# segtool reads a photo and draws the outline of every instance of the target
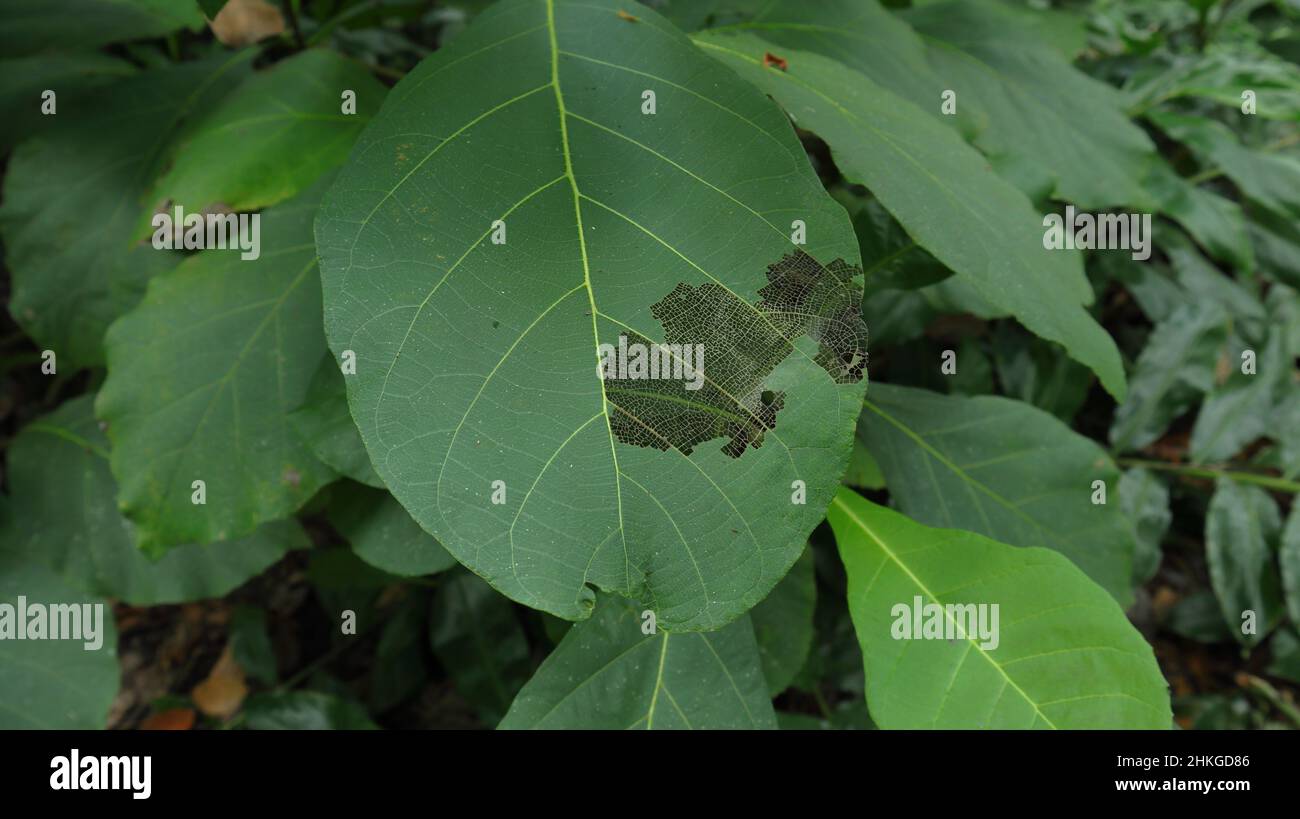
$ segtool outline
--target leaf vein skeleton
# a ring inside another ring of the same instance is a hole
[[[887,557],[891,561],[932,601],[937,604],[942,602],[903,562],[888,546],[838,495],[831,503],[836,506],[866,534],[870,537]],[[1033,707],[1036,717],[1041,718],[1053,729],[1058,728],[1041,710],[1039,706],[1006,672],[1004,668],[979,646],[975,639],[968,634],[965,639],[976,649],[1021,696],[1029,704]],[[952,614],[944,607],[945,617],[956,626]],[[902,656],[903,650],[898,655]]]
[[[554,0],[546,0],[546,16],[551,55],[551,79],[550,84],[553,88],[557,107],[565,172],[570,182],[583,269],[583,283],[588,295],[593,338],[593,353],[597,368],[595,372],[601,389],[601,410],[605,417],[611,456],[615,478],[618,524],[625,562],[626,587],[631,590],[630,554],[628,550],[623,512],[621,484],[624,475],[619,464],[612,425],[609,418],[608,401],[603,378],[598,377],[601,358],[599,348],[599,334],[596,315],[598,311],[591,282],[589,263],[581,205],[581,196],[573,169],[567,126],[567,113],[559,76],[559,49],[554,14]]]
[[[611,401],[615,408],[632,418],[649,432],[669,444],[668,450],[675,452],[684,460],[693,466],[715,489],[731,508],[743,524],[755,548],[755,554],[759,562],[758,578],[762,578],[763,564],[762,549],[747,520],[741,513],[729,496],[700,465],[683,453],[669,442],[659,433],[641,420],[633,413]],[[757,584],[757,580],[745,591],[746,595]]]

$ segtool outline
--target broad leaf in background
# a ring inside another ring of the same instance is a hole
[[[1130,580],[1135,535],[1115,496],[1119,472],[1105,451],[1046,412],[1011,399],[989,396],[965,398],[875,382],[866,403],[859,430],[884,473],[892,497],[903,512],[924,524],[966,529],[1015,546],[1052,548],[1066,556],[1124,605],[1132,599]],[[1106,482],[1107,504],[1092,504],[1093,480]]]
[[[1190,438],[1190,454],[1193,462],[1224,461],[1235,455],[1257,438],[1270,434],[1271,412],[1282,386],[1290,379],[1293,368],[1291,361],[1284,353],[1285,330],[1274,325],[1264,348],[1256,350],[1239,342],[1227,345],[1227,377],[1210,391],[1201,406]],[[1242,346],[1257,354],[1256,369],[1248,374],[1243,372]]]
[[[1159,565],[1161,557],[1161,543],[1172,521],[1169,493],[1163,481],[1148,469],[1136,468],[1124,471],[1118,486],[1119,500],[1122,512],[1135,525],[1136,545],[1133,563],[1133,583],[1142,585],[1153,576]]]
[[[72,587],[139,606],[169,604],[222,596],[269,567],[289,550],[308,547],[309,541],[295,520],[268,522],[247,537],[227,543],[179,546],[153,562],[137,549],[134,525],[121,514],[117,504],[117,486],[109,469],[108,440],[92,413],[93,396],[86,395],[64,403],[52,413],[29,424],[15,437],[8,450],[8,480],[13,498],[12,529],[4,540],[29,561],[47,564]]]
[[[1300,504],[1294,504],[1280,539],[1278,553],[1285,604],[1292,623],[1300,624]]]
[[[252,53],[216,58],[134,76],[103,89],[93,108],[83,111],[60,109],[55,127],[40,137],[21,144],[11,157],[5,177],[0,229],[14,286],[8,307],[16,322],[40,344],[55,351],[60,372],[104,363],[103,334],[111,322],[138,302],[150,277],[177,266],[181,255],[130,242],[131,231],[146,212],[142,197],[189,116],[216,103],[233,81],[248,71]]]
[[[346,390],[340,365],[328,354],[322,360],[310,384],[303,404],[290,415],[290,422],[302,442],[323,462],[340,474],[371,487],[383,488],[383,482],[375,472],[347,405]]]
[[[1244,196],[1282,217],[1300,220],[1300,160],[1292,156],[1266,153],[1248,148],[1232,130],[1221,123],[1207,118],[1154,110],[1146,115],[1166,134],[1190,148],[1208,167],[1219,169],[1240,188]]]
[[[29,729],[104,729],[109,709],[118,691],[120,674],[116,653],[116,632],[111,604],[101,598],[89,597],[63,583],[52,571],[25,556],[0,548],[0,603],[16,612],[21,596],[28,605],[71,605],[84,614],[87,606],[98,606],[100,615],[82,623],[84,637],[97,626],[101,646],[87,651],[85,639],[17,639],[9,632],[0,644],[0,730]],[[6,630],[18,628],[11,618],[7,618]]]
[[[1067,356],[1059,346],[1033,337],[1011,324],[1002,323],[995,328],[992,343],[992,355],[999,381],[1006,395],[1033,405],[1049,412],[1068,424],[1087,398],[1089,383],[1085,369]]]
[[[970,532],[929,528],[843,489],[827,514],[849,577],[848,600],[867,672],[867,701],[873,720],[883,728],[958,728],[1165,729],[1172,724],[1168,690],[1150,646],[1132,626],[1116,602],[1060,554],[1044,549],[1017,549]],[[911,620],[916,598],[924,605],[936,605],[957,639],[898,639],[900,616]],[[979,633],[960,629],[959,621],[973,606],[998,606],[998,628]]]
[[[642,633],[643,615],[633,603],[602,595],[591,618],[575,625],[522,689],[499,727],[503,729],[773,729],[777,725],[749,616],[743,616],[719,631],[691,633]]]
[[[1242,93],[1245,88],[1255,92],[1255,115],[1269,119],[1300,121],[1300,67],[1259,49],[1253,53],[1247,52],[1243,43],[1234,42],[1231,49],[1150,60],[1131,76],[1123,89],[1132,110],[1141,113],[1162,103],[1182,97],[1197,97],[1212,100],[1235,110],[1230,113],[1239,114],[1243,103]]]
[[[41,113],[43,92],[48,89],[56,92],[57,111],[65,115],[73,113],[89,102],[99,104],[92,95],[110,83],[137,73],[138,69],[125,60],[94,52],[51,54],[0,60],[0,151],[7,151],[19,141],[59,122],[59,115],[47,116]]]
[[[152,282],[142,303],[112,326],[107,337],[109,375],[96,401],[96,415],[106,421],[122,509],[138,525],[140,546],[155,556],[178,544],[238,538],[253,531],[259,524],[291,514],[335,475],[301,443],[289,425],[288,413],[302,403],[316,363],[325,355],[316,259],[310,235],[321,187],[261,214],[263,246],[258,260],[241,260],[239,249],[203,251]],[[205,504],[194,503],[195,481],[204,481]]]
[[[368,704],[372,712],[381,713],[398,705],[412,695],[428,678],[428,670],[423,649],[426,638],[429,614],[428,595],[424,590],[416,589],[394,604],[396,610],[387,615],[371,664]]]
[[[908,24],[873,0],[822,0],[813,4],[799,0],[725,0],[727,14],[720,14],[710,25],[713,31],[747,31],[783,48],[819,53],[863,74],[881,86],[935,116],[941,116],[939,109],[944,82],[933,70],[927,58],[925,44]],[[977,128],[974,109],[959,105],[956,119],[964,131],[974,132]],[[980,118],[978,127],[986,124]]]
[[[1214,388],[1216,363],[1226,340],[1227,317],[1218,303],[1196,300],[1177,308],[1168,319],[1157,324],[1136,363],[1128,399],[1118,407],[1110,431],[1110,440],[1116,450],[1139,449],[1160,438],[1173,420],[1191,408],[1201,395]]]
[[[516,694],[528,679],[530,668],[529,650],[524,633],[510,601],[497,593],[486,583],[468,572],[459,571],[442,579],[433,599],[429,635],[432,650],[448,673],[458,693],[473,706],[486,724],[494,725],[504,716]]]
[[[146,200],[152,205],[181,206],[187,212],[200,212],[219,204],[233,211],[256,210],[292,197],[311,185],[323,172],[342,164],[365,124],[378,109],[386,90],[365,68],[332,51],[308,49],[246,79],[195,125],[185,141],[179,146],[175,162],[155,184]],[[341,112],[343,91],[355,92],[355,115]]]
[[[1109,392],[1122,399],[1125,388],[1121,360],[1112,340],[1082,307],[1093,299],[1078,253],[1044,249],[1042,220],[1025,197],[989,169],[984,159],[950,130],[857,72],[814,53],[781,49],[786,68],[768,65],[766,55],[776,47],[755,37],[705,31],[694,38],[703,49],[775,97],[800,127],[817,132],[831,147],[838,166],[850,181],[866,185],[921,246],[991,303],[1007,309],[1033,333],[1062,344],[1072,356],[1095,371]]]
[[[388,492],[356,484],[346,484],[335,488],[330,500],[329,520],[349,542],[354,552],[368,563],[397,576],[419,576],[444,571],[456,565],[455,559],[431,536],[424,532]]]
[[[769,595],[749,612],[758,648],[763,674],[772,696],[776,696],[789,686],[807,659],[813,637],[813,617],[816,600],[813,551],[810,546]]]
[[[143,39],[164,35],[182,28],[198,29],[204,21],[196,4],[187,0],[7,0],[4,9],[4,25],[0,30],[0,52],[8,56],[17,56],[55,49],[89,48],[126,40]]]
[[[1144,132],[1125,116],[1119,92],[1071,67],[1015,9],[987,0],[959,0],[916,7],[901,15],[925,39],[933,69],[956,94],[957,106],[972,105],[981,111],[985,127],[975,138],[975,144],[988,154],[998,171],[1032,190],[1032,181],[1043,176],[1054,179],[1053,196],[1087,208],[1147,204],[1150,196],[1139,186],[1155,150]]]
[[[633,3],[516,0],[496,5],[399,83],[363,135],[321,210],[316,231],[325,295],[327,333],[336,353],[355,350],[358,374],[346,378],[350,407],[377,472],[401,504],[459,560],[511,598],[570,620],[589,616],[597,589],[653,600],[661,627],[716,629],[765,597],[801,552],[845,468],[864,382],[865,330],[859,319],[858,249],[845,212],[824,192],[784,114],[759,91],[709,59],[657,15]],[[681,381],[605,382],[598,371],[599,344],[617,345],[621,335],[650,343],[702,343],[710,352],[701,391],[686,391]],[[795,219],[806,228],[807,246],[791,244]],[[656,93],[656,114],[641,113],[646,88]]]
[[[1156,201],[1159,211],[1178,222],[1210,255],[1245,272],[1254,271],[1255,259],[1244,215],[1238,204],[1205,188],[1199,187],[1178,176],[1163,159],[1157,159],[1151,165],[1143,184]]]
[[[1244,645],[1252,646],[1260,642],[1280,620],[1284,613],[1281,586],[1274,555],[1282,527],[1278,506],[1265,490],[1220,478],[1206,514],[1205,541],[1211,582],[1225,621],[1234,638]]]

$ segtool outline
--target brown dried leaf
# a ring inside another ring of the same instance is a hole
[[[226,45],[239,48],[285,32],[285,21],[279,9],[264,0],[230,0],[210,23],[210,27],[219,41]]]
[[[238,711],[249,691],[243,670],[234,659],[231,643],[228,643],[206,679],[197,685],[191,693],[191,698],[200,711],[211,717],[223,719],[231,717]]]
[[[177,730],[181,731],[190,730],[194,727],[196,720],[196,714],[194,710],[189,708],[173,708],[153,713],[140,724],[139,730]]]

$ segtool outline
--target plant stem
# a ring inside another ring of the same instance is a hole
[[[1191,477],[1210,479],[1225,477],[1240,483],[1252,484],[1274,490],[1300,494],[1300,482],[1292,481],[1272,476],[1255,473],[1236,471],[1205,466],[1195,466],[1135,458],[1118,458],[1117,462],[1122,466],[1132,466],[1174,472]]]
[[[1255,153],[1270,153],[1300,142],[1300,133],[1294,133],[1276,140],[1257,149]],[[1188,183],[1194,185],[1219,177],[1225,173],[1224,169],[1219,167],[1204,170],[1185,179]]]
[[[282,5],[284,9],[285,15],[288,19],[293,33],[295,42],[299,50],[305,49],[306,45],[300,28],[296,11],[294,7],[296,5],[295,0],[282,0]]]
[[[1247,688],[1268,702],[1280,712],[1290,719],[1296,726],[1300,728],[1300,710],[1293,704],[1285,700],[1275,688],[1263,679],[1249,674],[1243,673],[1239,679],[1246,684]]]

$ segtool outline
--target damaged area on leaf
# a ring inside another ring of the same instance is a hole
[[[800,249],[767,267],[768,284],[758,291],[758,304],[751,304],[711,281],[698,286],[681,283],[650,309],[664,329],[664,342],[655,343],[630,330],[619,338],[619,350],[646,350],[643,365],[608,369],[605,382],[612,431],[622,443],[662,450],[674,448],[689,456],[697,445],[719,437],[728,439],[720,450],[734,459],[762,445],[765,433],[776,427],[778,413],[785,406],[786,395],[765,382],[793,350],[796,338],[806,335],[820,345],[814,360],[838,385],[861,381],[866,363],[867,331],[860,314],[861,293],[853,284],[860,270],[838,258],[826,267]],[[662,377],[673,366],[676,377]]]

